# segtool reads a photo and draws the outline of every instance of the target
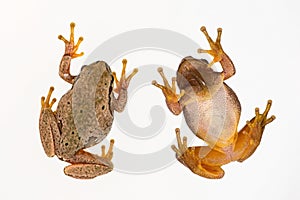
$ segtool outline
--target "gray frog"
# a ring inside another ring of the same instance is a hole
[[[65,42],[65,53],[62,58],[59,69],[59,74],[62,79],[73,85],[72,87],[60,100],[55,112],[51,108],[56,101],[55,97],[50,101],[54,88],[50,87],[47,97],[42,97],[41,102],[42,106],[40,115],[39,126],[41,141],[47,156],[52,157],[55,155],[62,160],[72,164],[64,168],[64,173],[69,176],[80,179],[88,179],[108,173],[113,170],[113,165],[111,161],[113,154],[113,148],[114,140],[110,140],[110,145],[106,154],[105,152],[105,145],[102,146],[102,155],[100,156],[84,151],[83,149],[93,146],[101,142],[107,135],[110,132],[114,116],[114,110],[121,112],[123,111],[127,101],[127,88],[132,77],[138,72],[136,68],[127,78],[125,72],[127,61],[123,60],[123,67],[120,82],[116,77],[116,75],[104,61],[98,61],[87,66],[83,66],[78,76],[72,76],[70,73],[70,64],[72,59],[83,55],[83,53],[77,54],[76,52],[83,39],[81,36],[76,45],[74,42],[74,31],[75,23],[70,23],[71,28],[70,41],[67,41],[61,34],[58,38]],[[114,82],[116,82],[116,87],[114,90],[118,95],[118,99],[114,97],[113,90]]]

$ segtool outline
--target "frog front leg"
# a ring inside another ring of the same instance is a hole
[[[200,30],[204,33],[205,36],[208,41],[211,48],[211,50],[208,50],[198,49],[198,53],[207,53],[213,56],[213,58],[212,62],[210,62],[208,66],[210,67],[211,66],[215,63],[219,61],[223,69],[222,76],[223,74],[223,79],[225,80],[229,78],[235,74],[235,68],[233,63],[229,57],[224,51],[221,44],[221,40],[222,28],[218,28],[217,30],[218,34],[216,41],[214,42],[211,38],[206,30],[205,26],[202,26]]]
[[[81,179],[89,179],[94,178],[98,176],[103,175],[110,172],[113,168],[113,164],[111,160],[113,156],[113,148],[114,140],[112,140],[111,139],[109,148],[106,154],[105,151],[105,147],[103,144],[101,148],[102,150],[102,155],[100,156],[93,154],[90,153],[83,150],[80,150],[72,157],[64,160],[70,163],[72,164],[64,168],[64,172],[65,174],[74,178]]]
[[[239,131],[237,140],[235,144],[234,153],[234,159],[240,162],[242,162],[251,156],[255,151],[259,145],[266,125],[272,122],[275,118],[273,114],[269,119],[267,116],[272,104],[272,100],[269,100],[266,107],[265,111],[261,114],[259,112],[259,108],[255,108],[255,117],[254,117],[249,121],[247,121],[247,124]]]
[[[50,101],[51,96],[54,89],[54,87],[50,87],[48,94],[46,98],[43,96],[41,99],[41,109],[39,121],[39,128],[41,141],[45,152],[47,156],[52,157],[56,154],[56,151],[59,146],[59,143],[60,133],[55,115],[51,108],[56,101],[55,97]]]
[[[118,97],[116,99],[113,95],[113,108],[118,112],[122,112],[124,109],[127,102],[127,90],[130,82],[132,78],[138,71],[138,70],[136,67],[133,71],[127,78],[126,75],[126,71],[127,61],[128,60],[124,59],[122,61],[123,66],[120,80],[118,80],[118,79],[115,72],[112,73],[114,80],[116,84],[116,88],[114,90],[118,95]]]
[[[174,76],[172,79],[172,88],[169,84],[168,81],[163,72],[163,70],[160,66],[158,69],[158,71],[162,78],[164,83],[164,85],[162,85],[158,84],[155,80],[153,81],[152,82],[153,85],[161,89],[166,99],[166,103],[168,107],[168,108],[173,114],[178,115],[182,112],[182,107],[180,103],[179,102],[180,98],[184,95],[184,90],[182,90],[181,89],[180,94],[176,94],[176,87],[175,82],[176,84],[176,79]]]
[[[76,53],[78,49],[81,42],[83,41],[83,37],[79,37],[79,38],[76,45],[75,46],[74,39],[74,31],[75,23],[72,22],[70,25],[71,32],[70,35],[70,39],[69,41],[67,40],[61,35],[58,36],[58,39],[62,40],[65,44],[65,52],[61,60],[61,61],[59,69],[59,74],[62,79],[71,84],[73,84],[76,76],[71,75],[70,73],[70,69],[71,59],[79,57],[83,55],[84,53],[82,52],[79,54]]]

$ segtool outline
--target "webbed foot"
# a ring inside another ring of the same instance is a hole
[[[266,125],[272,122],[276,118],[273,114],[269,119],[267,116],[270,110],[272,104],[272,100],[268,100],[268,102],[265,110],[261,115],[259,112],[259,108],[255,108],[255,116],[251,121],[247,121],[247,126],[251,129],[256,131],[257,132],[262,132]]]
[[[49,90],[46,99],[43,95],[41,98],[41,105],[42,109],[49,109],[47,108],[51,109],[53,105],[56,101],[56,98],[53,98],[50,103],[50,100],[51,96],[54,90],[54,88],[52,85]]]
[[[112,139],[111,138],[109,148],[106,154],[105,151],[105,145],[102,145],[101,147],[102,153],[101,157],[105,158],[109,160],[111,160],[113,156],[113,150],[114,140]]]
[[[82,56],[84,53],[82,52],[78,54],[77,55],[77,51],[81,42],[83,41],[83,37],[79,37],[79,38],[76,44],[74,42],[74,31],[75,23],[72,22],[70,25],[71,32],[69,41],[66,39],[61,35],[58,36],[58,39],[62,40],[65,44],[65,51],[60,64],[59,70],[59,74],[62,79],[71,84],[73,84],[76,77],[70,74],[70,67],[71,61],[74,57],[75,58]]]
[[[163,72],[163,70],[160,66],[157,70],[163,79],[164,85],[162,85],[158,84],[154,79],[152,82],[153,85],[161,89],[166,99],[166,102],[168,107],[170,111],[176,115],[181,114],[179,113],[183,110],[178,102],[180,98],[184,95],[184,90],[182,90],[181,89],[180,94],[176,94],[176,79],[174,76],[172,79],[172,87],[170,86],[168,81]]]
[[[223,74],[223,79],[225,80],[229,78],[235,74],[235,68],[233,63],[229,57],[224,51],[221,44],[221,40],[222,28],[219,28],[217,29],[218,35],[216,39],[216,41],[213,41],[206,30],[205,26],[202,26],[200,30],[203,32],[211,48],[211,50],[208,50],[198,49],[198,53],[207,53],[213,56],[213,60],[208,64],[208,67],[210,67],[215,63],[220,62],[221,65],[223,69],[222,76]]]
[[[177,160],[181,162],[184,166],[188,167],[192,172],[200,176],[207,178],[214,179],[218,179],[223,177],[224,176],[224,172],[220,165],[215,164],[217,163],[212,163],[208,162],[204,163],[203,164],[204,160],[216,160],[216,159],[224,157],[223,155],[206,146],[191,147],[187,147],[187,138],[184,136],[181,141],[180,130],[181,129],[177,128],[175,129],[178,146],[178,149],[174,144],[170,147],[176,152],[176,156]],[[208,152],[203,155],[201,155],[201,150],[199,149],[203,149],[203,152]]]
[[[112,74],[114,77],[116,85],[116,88],[113,90],[118,94],[120,94],[121,89],[125,89],[126,90],[128,88],[130,81],[134,75],[138,72],[138,70],[136,67],[133,71],[127,78],[126,75],[126,71],[127,61],[128,60],[124,59],[122,61],[123,66],[121,76],[119,81],[118,79],[115,72],[112,73]]]
[[[213,56],[213,60],[210,64],[209,62],[209,66],[211,66],[215,63],[221,61],[222,59],[223,54],[225,54],[223,50],[220,42],[221,42],[222,27],[217,29],[218,35],[216,41],[214,42],[211,38],[206,30],[206,27],[204,26],[203,25],[200,29],[204,34],[208,41],[211,48],[211,50],[208,50],[198,49],[198,53],[207,53]]]
[[[178,128],[175,129],[175,130],[178,147],[178,148],[174,145],[171,146],[172,150],[176,153],[176,158],[184,165],[190,168],[192,164],[194,168],[195,167],[198,167],[196,166],[197,164],[199,159],[197,159],[197,157],[195,154],[195,148],[191,146],[190,150],[187,146],[187,137],[185,136],[181,139],[180,133],[180,129]]]
[[[237,154],[243,153],[238,157],[237,161],[242,162],[250,157],[255,151],[259,145],[261,141],[262,135],[266,125],[270,123],[274,120],[275,120],[275,116],[273,114],[269,119],[267,116],[270,110],[272,104],[272,100],[269,100],[266,107],[265,111],[261,114],[259,112],[259,108],[255,108],[255,116],[251,120],[247,122],[246,126],[239,132],[239,134],[238,138],[236,142],[236,150]]]
[[[77,42],[75,46],[74,39],[74,31],[75,23],[73,22],[71,23],[70,24],[70,37],[69,41],[66,39],[61,35],[58,36],[58,39],[63,41],[65,44],[65,55],[68,55],[72,57],[70,58],[74,58],[79,57],[84,55],[84,53],[82,52],[78,54],[76,53],[78,49],[80,44],[83,40],[83,37],[79,37],[78,41]]]
[[[50,87],[46,99],[45,96],[41,97],[41,109],[39,121],[39,128],[41,141],[45,152],[47,156],[52,157],[55,155],[55,146],[59,145],[55,142],[55,138],[59,137],[60,135],[58,127],[55,116],[55,112],[52,111],[52,107],[53,105],[56,101],[55,97],[50,101],[52,93],[53,93],[54,89],[54,87]]]
[[[105,174],[108,173],[113,170],[113,165],[111,161],[111,160],[113,156],[113,149],[114,139],[110,140],[110,145],[108,150],[106,154],[105,150],[105,146],[104,145],[101,147],[102,151],[102,155],[100,156],[89,153],[82,150],[76,153],[76,154],[73,159],[68,161],[72,164],[64,168],[64,172],[65,174],[74,178],[81,179],[91,179]]]

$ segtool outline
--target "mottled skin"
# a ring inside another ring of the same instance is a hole
[[[266,118],[271,106],[271,100],[268,101],[267,108],[261,115],[258,108],[255,109],[255,115],[238,133],[237,128],[240,118],[241,108],[240,103],[234,91],[226,84],[223,81],[235,74],[235,68],[231,60],[223,50],[220,42],[222,29],[218,28],[218,36],[215,42],[210,38],[204,26],[200,29],[205,35],[210,45],[211,50],[205,50],[199,49],[198,53],[208,53],[214,57],[212,62],[210,63],[203,59],[196,59],[191,57],[187,57],[182,60],[177,71],[177,77],[172,79],[172,86],[170,86],[163,72],[162,68],[158,68],[158,71],[161,75],[165,85],[160,85],[154,80],[152,84],[161,89],[166,99],[166,103],[169,109],[173,114],[178,115],[183,111],[186,123],[195,135],[206,142],[208,146],[187,147],[187,138],[185,137],[181,140],[179,127],[176,131],[178,146],[172,145],[172,149],[176,152],[176,156],[178,160],[196,174],[208,178],[216,179],[225,176],[221,166],[233,161],[237,161],[242,162],[252,155],[260,143],[263,132],[266,125],[274,120],[275,116]],[[210,66],[219,61],[223,69],[223,72],[215,72]],[[182,93],[176,94],[175,80]]]
[[[103,61],[98,61],[87,66],[83,66],[78,76],[72,76],[70,73],[70,60],[84,54],[75,54],[83,37],[79,38],[78,43],[74,46],[74,28],[75,24],[71,22],[71,32],[70,41],[68,41],[62,36],[58,37],[65,42],[66,48],[60,64],[59,76],[72,85],[72,87],[60,100],[57,107],[57,110],[53,112],[51,108],[56,101],[54,98],[50,103],[51,94],[55,88],[51,87],[46,98],[42,97],[42,106],[39,125],[41,140],[46,154],[50,157],[55,155],[60,159],[72,164],[64,168],[65,174],[75,178],[86,179],[92,178],[109,172],[113,169],[113,165],[111,161],[113,154],[112,150],[114,141],[112,139],[107,153],[105,153],[105,146],[102,146],[102,155],[100,156],[86,152],[83,149],[93,146],[99,143],[106,137],[110,130],[113,122],[114,110],[118,112],[122,112],[126,104],[127,98],[127,89],[131,79],[137,71],[137,68],[126,79],[125,70],[127,61],[123,59],[123,68],[120,82],[116,77],[115,73],[111,72],[110,67]],[[115,90],[119,98],[114,98],[113,89],[114,80],[117,86]]]

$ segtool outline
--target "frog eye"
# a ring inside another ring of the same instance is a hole
[[[207,64],[209,64],[209,62],[205,59],[199,59],[202,61]]]
[[[83,65],[81,68],[81,72],[86,66],[88,65]]]

